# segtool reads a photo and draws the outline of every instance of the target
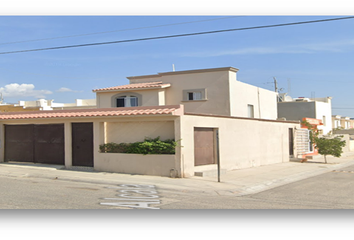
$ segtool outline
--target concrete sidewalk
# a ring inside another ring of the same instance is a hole
[[[178,179],[163,177],[111,173],[90,171],[90,168],[78,168],[82,170],[66,170],[63,166],[39,164],[17,163],[0,163],[0,176],[4,176],[22,178],[43,178],[55,180],[61,180],[104,184],[108,185],[129,184],[148,184],[153,185],[162,190],[197,193],[204,194],[241,196],[256,193],[297,181],[305,179],[344,167],[354,165],[354,152],[343,153],[341,158],[328,157],[328,163],[325,164],[322,156],[318,156],[313,159],[303,163],[296,161],[282,163],[239,170],[229,171],[225,174],[221,175],[221,182],[217,182],[217,176],[211,177],[195,177]]]

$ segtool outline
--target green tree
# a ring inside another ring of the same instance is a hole
[[[319,154],[323,155],[325,160],[325,163],[327,163],[327,159],[326,157],[327,155],[331,155],[335,157],[340,157],[343,152],[342,148],[346,145],[346,144],[345,140],[341,140],[342,138],[342,136],[338,136],[333,138],[320,137],[316,137],[315,140],[316,147],[318,150]]]
[[[327,155],[331,155],[336,157],[340,157],[343,152],[343,148],[346,144],[345,140],[341,140],[343,136],[337,136],[335,137],[328,135],[325,137],[319,137],[319,133],[316,126],[311,125],[310,123],[306,121],[302,121],[302,124],[306,126],[310,131],[310,138],[311,142],[315,144],[315,148],[318,149],[318,153],[324,156],[325,163],[327,163]]]

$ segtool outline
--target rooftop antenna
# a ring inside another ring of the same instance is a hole
[[[176,65],[172,64],[173,70],[174,73],[175,71],[175,66]]]

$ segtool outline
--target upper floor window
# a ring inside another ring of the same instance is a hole
[[[117,99],[116,106],[119,107],[134,107],[138,106],[138,98],[134,96],[122,96],[118,98]]]
[[[206,100],[206,90],[204,89],[193,89],[189,90],[183,90],[183,101],[187,101],[202,100]]]
[[[188,100],[201,100],[202,98],[202,93],[200,92],[188,92]]]
[[[121,93],[113,96],[112,97],[112,107],[134,107],[141,106],[142,104],[142,97],[140,94],[134,93]]]
[[[250,104],[248,104],[248,117],[250,118],[254,118],[254,106]]]

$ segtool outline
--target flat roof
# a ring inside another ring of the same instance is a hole
[[[216,68],[200,69],[192,70],[178,71],[166,72],[150,75],[135,76],[127,77],[127,79],[132,79],[149,78],[153,78],[160,77],[166,75],[172,75],[185,74],[200,73],[207,72],[226,71],[230,71],[237,72],[239,69],[232,67],[224,67],[220,68]]]

